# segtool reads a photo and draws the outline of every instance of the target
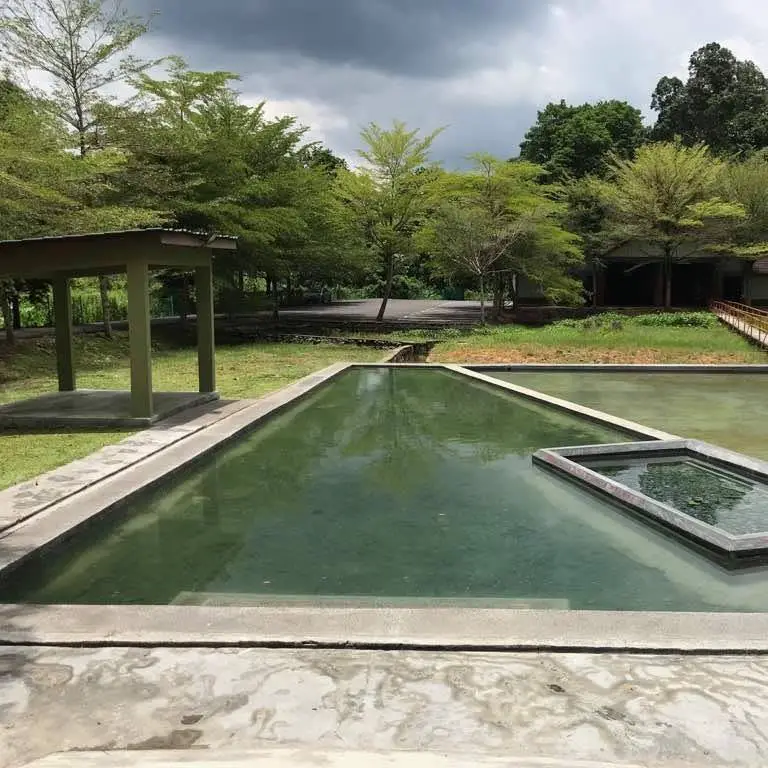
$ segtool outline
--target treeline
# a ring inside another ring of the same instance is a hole
[[[685,241],[747,258],[762,256],[768,217],[768,166],[761,151],[767,144],[768,87],[758,68],[714,44],[693,55],[688,83],[664,77],[652,98],[659,115],[655,127],[645,128],[638,110],[620,101],[578,106],[554,103],[543,109],[513,162],[475,153],[470,170],[450,173],[432,160],[432,146],[440,131],[424,134],[396,121],[386,128],[371,123],[362,133],[360,158],[352,169],[329,148],[308,140],[296,118],[267,119],[264,105],[245,105],[238,94],[236,73],[193,71],[177,56],[147,62],[130,55],[134,43],[148,30],[148,21],[129,16],[112,0],[9,0],[3,9],[0,34],[9,73],[0,85],[0,238],[7,239],[160,225],[238,236],[239,251],[216,261],[217,301],[226,312],[253,309],[267,300],[274,310],[293,297],[381,296],[381,317],[391,296],[458,295],[467,287],[493,297],[494,312],[501,311],[523,277],[536,284],[552,302],[575,303],[585,300],[578,270],[587,258],[594,266],[610,247],[632,236],[656,243],[670,265]],[[42,307],[49,300],[46,284],[7,281],[0,283],[0,305],[7,336],[20,318],[19,305]],[[169,297],[182,317],[193,309],[194,299],[187,275],[170,271],[156,276],[158,298]],[[106,275],[85,289],[97,291],[107,333],[121,282]],[[23,87],[22,74],[31,69],[45,72],[51,85],[45,92]],[[109,94],[129,85],[131,97],[121,102]]]

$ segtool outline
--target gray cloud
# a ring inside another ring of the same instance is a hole
[[[360,127],[370,121],[389,123],[394,116],[426,130],[445,125],[450,127],[435,143],[435,155],[449,166],[464,165],[468,153],[487,150],[504,158],[516,154],[522,136],[546,102],[563,99],[573,103],[612,98],[625,99],[648,112],[650,95],[660,75],[684,72],[688,55],[696,48],[715,39],[731,47],[738,56],[754,58],[768,71],[768,60],[761,61],[768,27],[761,0],[702,0],[695,5],[658,0],[337,0],[125,0],[131,9],[144,14],[159,6],[162,11],[141,47],[146,55],[181,54],[197,69],[229,69],[243,74],[240,89],[249,102],[265,99],[274,114],[295,114],[336,152],[353,157]]]
[[[529,29],[547,14],[547,3],[536,0],[166,0],[159,6],[158,0],[132,0],[131,5],[137,12],[148,13],[160,6],[160,15],[153,23],[157,32],[168,38],[226,49],[228,53],[272,54],[282,58],[296,55],[322,63],[355,65],[388,73],[448,76],[483,56],[478,41],[493,41],[514,27]]]

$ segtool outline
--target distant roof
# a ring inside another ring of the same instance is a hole
[[[153,227],[151,228],[139,228],[98,232],[69,234],[9,240],[0,240],[0,245],[24,243],[44,242],[68,240],[82,240],[145,233],[156,233],[160,234],[171,233],[187,235],[208,241],[222,240],[237,241],[237,236],[214,234],[201,231],[173,228]]]

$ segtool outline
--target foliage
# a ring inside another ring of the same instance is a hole
[[[613,100],[575,106],[568,105],[565,101],[548,104],[538,115],[536,124],[527,132],[520,148],[520,158],[541,165],[547,170],[553,180],[563,180],[567,178],[579,178],[592,174],[603,175],[606,169],[605,162],[609,153],[628,159],[645,140],[646,134],[640,111],[623,101]]]
[[[768,157],[765,152],[759,152],[742,162],[733,162],[729,163],[724,174],[722,196],[743,206],[746,216],[733,222],[730,233],[734,243],[734,251],[739,255],[756,258],[768,255]]]
[[[7,0],[3,9],[0,30],[3,52],[9,61],[25,74],[30,70],[44,72],[54,82],[50,98],[56,112],[76,133],[81,156],[99,144],[95,108],[103,96],[103,89],[151,66],[156,62],[143,61],[127,53],[136,40],[148,30],[148,22],[129,14],[124,8],[122,0]]]
[[[636,326],[642,327],[677,328],[695,327],[700,328],[717,328],[720,324],[717,316],[708,312],[676,312],[666,313],[662,312],[640,315],[624,315],[614,312],[605,312],[583,319],[567,319],[555,322],[554,326],[566,328],[616,330]]]
[[[408,130],[405,124],[396,120],[388,130],[372,122],[360,133],[365,147],[357,151],[364,165],[355,171],[339,171],[337,189],[339,197],[353,214],[358,229],[380,261],[384,278],[383,300],[378,315],[379,320],[383,319],[391,293],[397,267],[397,259],[414,253],[414,237],[427,211],[431,183],[436,175],[436,167],[430,164],[429,157],[431,147],[441,128],[421,137],[418,130]]]
[[[741,204],[724,200],[719,196],[726,167],[723,161],[714,158],[705,145],[685,146],[679,143],[657,143],[641,147],[632,161],[612,156],[612,180],[604,188],[607,200],[611,208],[611,224],[615,239],[632,239],[646,244],[663,263],[665,275],[665,308],[671,305],[672,262],[683,258],[689,258],[704,249],[728,250],[730,235],[728,226],[746,217],[746,212]]]
[[[481,304],[481,322],[485,321],[486,278],[491,273],[498,275],[523,275],[540,285],[549,295],[563,297],[576,288],[568,282],[567,270],[582,260],[576,237],[561,227],[566,207],[554,197],[551,189],[539,183],[542,172],[541,167],[525,162],[507,163],[485,154],[474,155],[475,167],[467,172],[442,174],[433,187],[432,213],[419,237],[422,247],[431,253],[437,270],[445,274],[468,273],[478,279]]]
[[[238,271],[266,272],[277,294],[278,280],[321,280],[332,274],[341,280],[356,269],[365,252],[346,209],[334,193],[335,175],[343,162],[318,145],[302,143],[305,130],[290,117],[267,120],[262,103],[252,107],[242,104],[230,85],[237,76],[228,72],[193,72],[180,59],[172,58],[164,80],[143,74],[134,81],[139,93],[138,110],[113,110],[106,116],[110,139],[130,153],[129,184],[131,199],[147,198],[169,207],[176,226],[239,236],[238,255],[218,260],[218,274],[231,284]]]
[[[685,83],[677,77],[663,77],[657,85],[652,98],[652,108],[659,114],[652,133],[655,139],[669,141],[678,136],[689,146],[705,142],[713,152],[730,154],[750,151],[768,146],[768,81],[754,62],[738,60],[731,51],[716,43],[711,43],[695,51],[690,58],[688,79]]]

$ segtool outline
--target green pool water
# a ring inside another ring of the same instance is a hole
[[[736,536],[768,532],[768,488],[765,484],[738,476],[695,459],[635,459],[619,462],[615,459],[581,460],[580,463],[595,471],[658,501],[665,503],[707,524]]]
[[[626,437],[577,418],[518,399],[500,389],[440,369],[354,369],[247,436],[150,493],[138,496],[47,554],[15,571],[0,588],[0,602],[128,604],[252,604],[262,599],[357,597],[424,604],[436,599],[495,600],[504,605],[582,609],[649,610],[765,610],[768,606],[765,569],[734,573],[531,463],[531,454],[539,448],[624,441]]]
[[[698,439],[763,459],[768,460],[768,374],[715,373],[531,372],[488,372],[488,375],[593,408],[680,436]]]

